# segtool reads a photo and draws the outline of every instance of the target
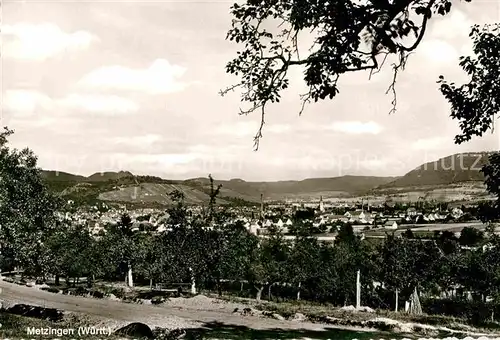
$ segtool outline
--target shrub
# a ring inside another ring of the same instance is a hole
[[[471,301],[451,299],[427,299],[422,301],[422,309],[429,314],[451,316],[466,319],[474,325],[483,325],[491,320],[492,314],[495,320],[500,320],[500,304],[496,303],[491,303],[479,301]]]

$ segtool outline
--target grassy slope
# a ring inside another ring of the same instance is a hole
[[[450,156],[431,162],[422,165],[399,178],[389,183],[380,186],[381,189],[388,188],[416,187],[427,186],[433,186],[448,185],[456,183],[480,181],[484,181],[484,177],[479,170],[482,166],[488,162],[488,153],[464,153]]]

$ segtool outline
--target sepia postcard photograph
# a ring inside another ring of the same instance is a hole
[[[500,0],[0,0],[0,340],[71,339],[115,340],[122,339],[390,340],[417,339],[479,340],[500,339],[500,133],[495,121],[500,116]]]

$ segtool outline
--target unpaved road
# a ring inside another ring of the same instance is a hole
[[[0,280],[0,287],[2,291],[0,295],[0,300],[9,305],[21,303],[59,309],[66,311],[88,314],[89,316],[98,317],[120,321],[135,322],[142,322],[147,324],[151,327],[182,328],[197,326],[209,322],[221,322],[228,325],[244,326],[255,329],[286,329],[325,330],[325,328],[335,328],[330,325],[315,324],[307,322],[282,321],[273,319],[236,315],[226,308],[222,307],[219,311],[211,310],[202,310],[192,307],[181,308],[177,307],[133,304],[107,300],[64,295],[51,293],[34,288],[13,284]]]

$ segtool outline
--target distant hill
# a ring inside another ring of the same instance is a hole
[[[480,170],[482,166],[488,162],[488,157],[490,153],[485,152],[481,153],[465,153],[452,155],[435,161],[424,164],[409,172],[403,176],[388,183],[382,185],[377,189],[396,188],[448,185],[465,182],[483,181],[484,177]]]
[[[80,175],[76,175],[64,172],[57,171],[53,170],[43,170],[41,174],[44,179],[51,182],[57,181],[60,182],[78,182],[83,181],[87,179],[86,177]]]
[[[89,203],[99,200],[119,202],[138,202],[167,204],[171,203],[168,194],[174,190],[180,190],[185,194],[187,204],[197,204],[209,201],[210,183],[209,178],[197,178],[181,181],[168,180],[153,176],[135,176],[131,173],[125,171],[96,173],[88,177],[61,172],[51,171],[43,171],[42,174],[51,189],[68,199]],[[320,196],[329,197],[345,197],[361,193],[394,180],[394,177],[343,176],[339,177],[307,179],[300,181],[250,182],[238,179],[215,181],[215,185],[222,184],[219,199],[219,203],[258,203],[262,193],[266,200],[282,200],[287,198],[300,199],[316,199]]]
[[[292,198],[299,196],[328,196],[336,197],[341,196],[350,196],[360,194],[378,186],[394,181],[397,177],[348,176],[340,176],[342,177],[322,178],[314,178],[297,181],[256,182],[248,182],[241,179],[234,179],[227,181],[215,181],[216,184],[222,184],[224,189],[239,193],[244,196],[257,197],[262,193],[265,199],[279,200],[287,197]],[[210,183],[208,178],[198,178],[186,180],[182,183],[189,185],[198,186],[204,188],[208,188]]]
[[[94,182],[105,182],[111,180],[117,180],[121,178],[128,177],[133,177],[133,174],[127,171],[122,171],[118,172],[98,172],[93,174],[87,178],[87,181]]]
[[[339,199],[352,198],[365,195],[384,196],[405,193],[408,198],[413,191],[417,197],[433,197],[446,200],[444,196],[463,197],[470,199],[477,196],[484,196],[483,175],[479,170],[488,160],[489,152],[457,154],[424,164],[400,177],[345,176],[326,178],[313,178],[296,181],[250,182],[239,178],[228,180],[215,180],[215,185],[222,184],[218,201],[222,204],[231,203],[245,204],[249,203],[254,204],[259,202],[262,193],[265,200],[317,200],[320,196],[324,198]],[[208,178],[196,178],[185,180],[170,180],[152,176],[136,176],[126,171],[96,173],[88,177],[55,171],[43,171],[42,175],[52,190],[69,199],[89,203],[102,200],[112,202],[168,205],[171,201],[168,194],[174,190],[179,190],[184,193],[187,204],[200,204],[209,200],[210,182]]]

